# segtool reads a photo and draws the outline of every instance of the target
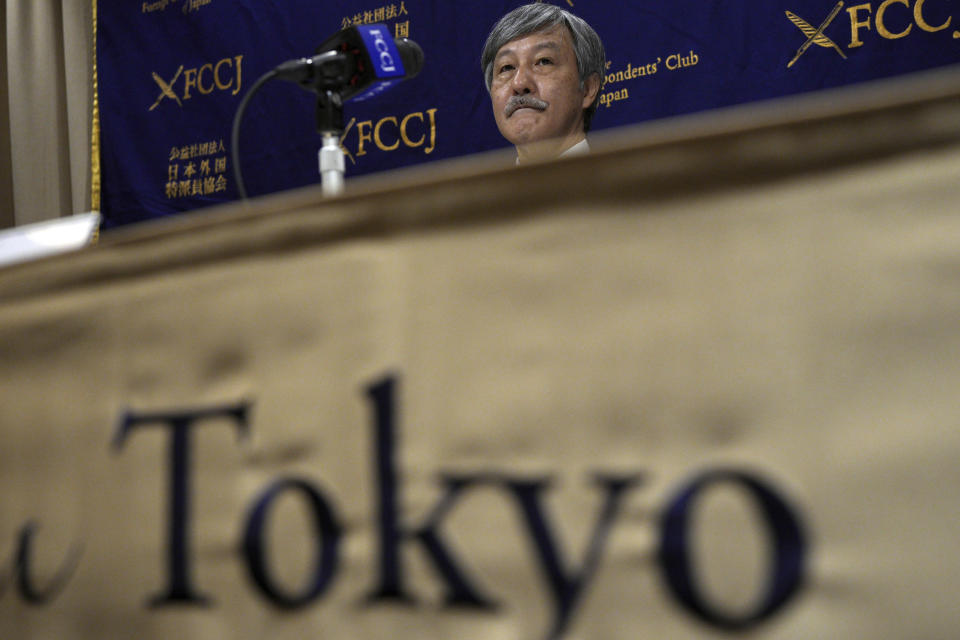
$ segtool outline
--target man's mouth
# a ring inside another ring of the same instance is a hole
[[[540,99],[527,95],[511,96],[504,108],[504,113],[507,118],[511,117],[515,112],[521,109],[528,108],[534,109],[539,111],[543,111],[548,107],[548,103]]]

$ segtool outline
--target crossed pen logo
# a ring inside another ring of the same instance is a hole
[[[787,68],[792,67],[811,45],[815,44],[821,47],[834,49],[845,60],[847,57],[839,46],[823,33],[836,17],[844,3],[840,0],[835,6],[825,20],[816,28],[806,21],[790,11],[786,11],[786,16],[807,38],[797,51],[792,60],[788,63]]]
[[[183,106],[181,101],[172,87],[179,77],[183,70],[183,65],[180,65],[175,74],[169,82],[165,82],[156,72],[152,72],[152,77],[159,87],[161,91],[156,100],[149,109],[151,111],[157,108],[157,107],[164,98],[170,98],[177,102],[178,105]]]

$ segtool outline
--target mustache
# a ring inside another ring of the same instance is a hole
[[[549,103],[533,96],[525,95],[520,95],[516,96],[511,96],[504,108],[505,117],[510,117],[515,111],[521,108],[533,108],[542,111],[548,107]]]

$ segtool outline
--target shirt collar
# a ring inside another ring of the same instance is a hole
[[[562,157],[580,155],[588,154],[590,151],[589,143],[585,137],[584,139],[563,151],[558,157]],[[515,162],[516,166],[520,164],[518,156]]]

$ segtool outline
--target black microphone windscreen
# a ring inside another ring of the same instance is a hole
[[[421,71],[424,61],[424,53],[420,46],[415,42],[407,38],[399,38],[395,40],[401,58],[405,72],[405,78],[413,78]]]

